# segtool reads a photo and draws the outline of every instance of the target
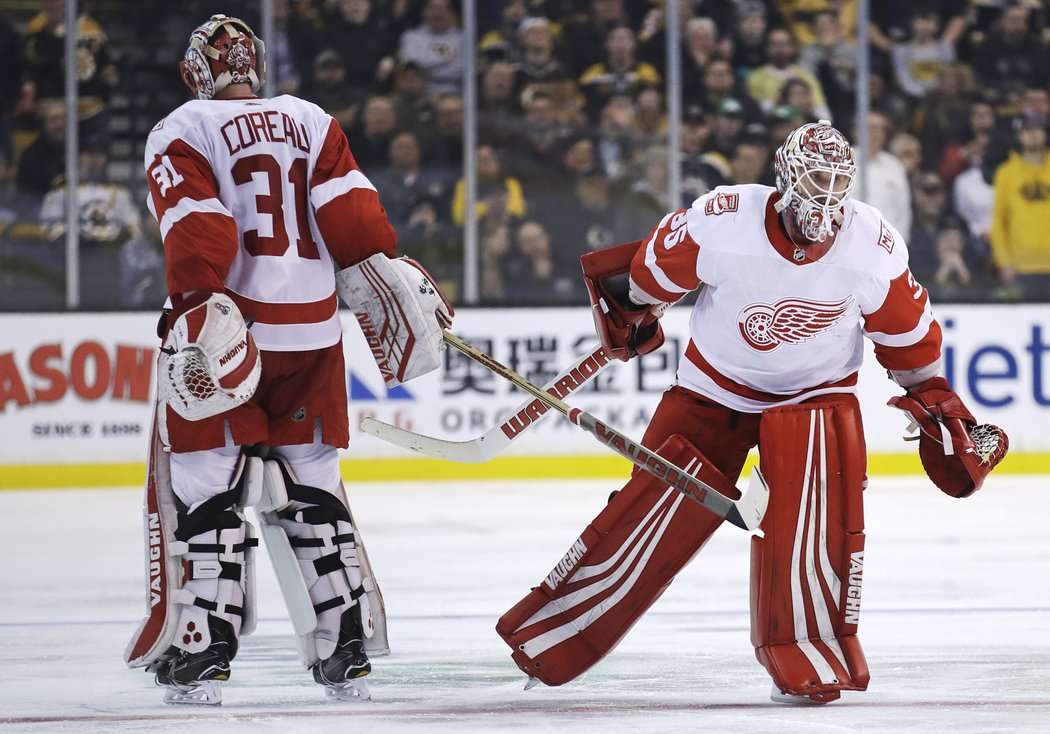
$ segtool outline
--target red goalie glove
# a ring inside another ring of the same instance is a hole
[[[635,356],[649,353],[659,348],[664,343],[664,334],[658,320],[666,304],[639,306],[632,303],[629,296],[629,275],[632,259],[643,242],[637,241],[585,254],[581,258],[585,282],[591,303],[591,307],[597,333],[606,352],[610,357],[626,361]]]
[[[967,497],[979,489],[985,478],[1007,453],[1009,444],[1008,436],[999,427],[989,424],[978,425],[975,419],[943,377],[935,377],[909,389],[905,396],[891,398],[888,404],[905,412],[920,429],[919,452],[924,469],[933,483],[944,492],[954,497]]]

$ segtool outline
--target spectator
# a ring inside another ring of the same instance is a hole
[[[994,189],[984,176],[983,167],[983,159],[989,140],[987,132],[972,133],[963,143],[962,150],[967,166],[955,179],[952,185],[952,199],[955,213],[965,221],[972,240],[978,252],[987,252],[989,235],[991,230],[995,194]]]
[[[476,157],[477,173],[477,200],[474,215],[480,220],[491,221],[503,221],[509,218],[522,218],[526,215],[527,206],[520,181],[504,172],[498,152],[491,145],[483,145],[478,148]],[[455,185],[452,204],[452,220],[457,226],[462,226],[465,220],[466,206],[466,196],[465,181],[461,178]]]
[[[903,92],[913,98],[920,99],[938,86],[942,69],[947,65],[955,61],[955,46],[938,37],[940,20],[936,9],[920,4],[911,12],[911,36],[907,42],[898,44],[893,48],[891,56],[897,85]]]
[[[346,64],[348,84],[361,96],[373,91],[387,80],[394,66],[393,55],[396,49],[396,36],[393,29],[382,14],[373,12],[373,0],[335,0],[330,5],[333,11],[325,20],[325,43],[328,48],[339,50],[343,56]]]
[[[562,58],[572,74],[578,78],[590,67],[601,60],[606,54],[607,39],[611,30],[619,26],[629,26],[630,20],[624,9],[623,0],[590,0],[590,12],[571,16],[565,19],[562,29],[562,36],[560,45]]]
[[[1050,234],[1046,225],[1050,218],[1050,158],[1047,153],[1047,118],[1028,113],[1015,121],[1017,148],[996,172],[994,180],[995,202],[990,240],[993,257],[1002,284],[1006,287],[999,295],[1012,298],[1040,296],[1045,299],[1050,290]]]
[[[313,102],[332,115],[344,130],[350,130],[357,121],[358,111],[361,105],[362,96],[353,90],[347,79],[347,73],[345,61],[342,55],[333,49],[326,49],[317,54],[314,60],[311,81],[302,90],[303,97]]]
[[[903,42],[908,37],[911,12],[917,0],[879,0],[871,4],[872,22],[869,26],[869,35],[871,43],[877,50],[887,54],[891,53],[896,44]],[[939,39],[955,47],[962,39],[968,25],[968,0],[919,0],[937,14],[938,24],[942,31]]]
[[[709,151],[721,154],[727,163],[732,157],[744,131],[743,107],[737,99],[729,98],[720,103],[716,109],[713,120],[712,133],[709,143]]]
[[[843,120],[852,118],[855,106],[856,44],[847,40],[836,13],[824,11],[816,14],[813,20],[814,42],[803,47],[798,64],[815,76],[824,91],[833,119]]]
[[[517,63],[522,57],[520,27],[529,14],[529,7],[525,0],[503,0],[499,26],[483,34],[478,42],[478,53],[483,63],[483,68],[495,62]]]
[[[923,282],[931,281],[940,265],[937,254],[937,241],[942,222],[947,212],[945,187],[937,175],[931,172],[921,172],[916,176],[913,191],[913,219],[907,238],[909,253],[909,267],[916,278]]]
[[[869,76],[870,107],[872,111],[882,114],[890,123],[894,127],[901,127],[910,119],[911,113],[909,106],[903,95],[896,90],[887,74],[872,70]]]
[[[440,167],[458,173],[463,167],[463,137],[464,115],[463,101],[459,95],[450,93],[439,96],[435,105],[435,123],[431,133],[422,139],[424,155],[425,165]]]
[[[985,86],[1004,91],[1011,85],[1021,85],[1029,87],[1042,86],[1047,82],[1047,46],[1035,37],[1030,26],[1030,10],[1021,3],[1006,7],[1002,12],[998,25],[979,48],[976,55],[976,65],[979,81]]]
[[[392,73],[392,87],[391,98],[394,103],[398,129],[412,130],[420,135],[433,125],[436,114],[433,100],[426,95],[426,73],[416,62],[404,61],[397,64]]]
[[[687,207],[696,199],[717,186],[726,182],[723,174],[719,168],[712,163],[712,157],[706,152],[711,131],[711,127],[702,110],[697,104],[686,108],[683,114],[681,133],[681,180],[682,200],[679,207]]]
[[[511,303],[554,303],[566,301],[574,285],[570,279],[557,277],[552,254],[550,236],[539,221],[530,220],[522,223],[513,235],[513,243],[500,262],[505,300]]]
[[[634,31],[625,26],[618,26],[610,30],[605,45],[606,52],[604,61],[592,65],[581,75],[579,81],[580,87],[587,99],[588,118],[596,120],[601,109],[612,96],[624,94],[635,96],[643,89],[652,86],[659,86],[662,82],[659,72],[650,64],[638,61],[636,57],[636,39]]]
[[[18,161],[16,179],[17,186],[20,192],[27,195],[41,197],[60,184],[60,179],[65,175],[65,159],[66,117],[65,107],[61,102],[48,101],[40,104],[41,125],[39,135],[22,153]]]
[[[891,138],[887,147],[889,153],[901,163],[909,181],[913,180],[922,167],[923,159],[923,150],[920,142],[916,137],[906,132],[898,132]]]
[[[7,180],[8,167],[14,164],[14,156],[12,132],[14,112],[21,93],[22,66],[21,51],[21,41],[18,33],[5,16],[0,15],[0,67],[5,71],[0,77],[0,181]]]
[[[796,56],[796,45],[791,33],[784,29],[774,29],[768,34],[767,47],[768,62],[751,73],[747,79],[747,89],[752,99],[759,104],[765,113],[771,112],[774,107],[781,88],[789,78],[799,78],[810,87],[817,115],[823,119],[831,119],[831,114],[819,83],[813,75],[795,62]]]
[[[863,177],[866,192],[864,201],[878,209],[887,221],[903,234],[911,231],[912,219],[911,193],[906,169],[900,160],[885,150],[889,133],[889,122],[885,116],[874,111],[868,117],[869,144],[870,148],[866,157],[866,170],[858,170],[858,176]]]
[[[426,0],[423,10],[421,25],[405,32],[400,38],[399,53],[402,61],[412,61],[418,63],[428,73],[427,94],[460,93],[462,88],[464,40],[449,0]]]
[[[421,155],[420,144],[416,134],[410,131],[398,132],[391,140],[388,153],[390,165],[371,176],[390,221],[399,234],[410,229],[410,223],[421,205],[431,206],[438,212],[447,212],[450,203],[448,199],[448,181],[433,171],[421,167]]]
[[[630,98],[623,96],[619,96],[611,98],[601,112],[599,120],[599,129],[596,146],[603,170],[613,181],[618,181],[626,175],[635,158],[640,142],[635,134],[637,108]]]
[[[715,60],[708,65],[703,77],[703,85],[698,100],[692,100],[691,96],[687,96],[687,100],[697,103],[705,109],[715,111],[725,100],[734,99],[741,108],[741,116],[746,122],[751,123],[759,121],[762,115],[761,110],[750,97],[743,85],[739,84],[736,78],[732,67],[728,61],[722,60]]]
[[[478,136],[481,143],[491,144],[499,150],[503,150],[511,146],[519,132],[520,111],[514,96],[514,68],[509,62],[497,61],[489,65],[482,75],[478,105]]]
[[[935,252],[937,259],[937,268],[931,281],[942,298],[946,299],[959,296],[962,290],[973,282],[971,270],[966,261],[966,226],[955,217],[948,217],[941,225],[936,237]]]
[[[768,170],[769,166],[770,152],[769,146],[763,140],[755,138],[745,138],[736,145],[730,163],[732,180],[732,184],[750,184],[761,183],[772,185],[771,177]]]
[[[768,24],[767,19],[767,10],[764,4],[758,0],[744,0],[738,4],[734,28],[732,65],[740,76],[745,79],[755,69],[765,64],[768,60],[766,52]]]
[[[688,81],[699,81],[702,76],[702,71],[713,59],[722,58],[719,47],[717,26],[711,18],[695,17],[687,22],[683,30],[683,78]]]
[[[483,302],[502,302],[506,295],[506,283],[501,265],[510,251],[510,225],[504,218],[489,222],[483,222],[479,227],[479,294]]]
[[[668,179],[668,149],[661,145],[653,145],[643,151],[640,157],[638,175],[633,177],[625,204],[626,210],[625,215],[643,221],[651,221],[671,209],[667,187]]]
[[[801,45],[808,45],[815,41],[814,30],[811,24],[812,17],[817,12],[834,12],[839,23],[851,40],[855,39],[855,33],[857,4],[855,0],[775,0],[785,21],[786,32]]]
[[[381,170],[389,165],[388,155],[391,141],[396,133],[396,114],[394,104],[391,98],[381,95],[373,95],[365,102],[360,125],[351,129],[348,138],[356,161],[366,174]]]
[[[97,134],[82,140],[78,158],[79,178],[76,197],[78,213],[84,305],[94,307],[113,307],[119,305],[130,307],[159,306],[166,295],[163,252],[158,246],[144,239],[140,210],[134,205],[130,192],[126,187],[109,182],[106,175],[108,142]],[[64,238],[66,227],[67,190],[64,183],[46,193],[41,205],[40,218],[54,241]],[[103,277],[116,270],[120,273],[119,289],[108,277]]]
[[[778,96],[776,107],[788,106],[798,110],[805,121],[810,122],[816,121],[819,117],[815,105],[810,86],[800,79],[790,78],[783,85]]]
[[[44,0],[44,9],[26,24],[23,57],[27,81],[23,91],[24,99],[31,105],[42,100],[61,100],[64,96],[65,3],[61,0]],[[99,23],[88,15],[82,13],[78,19],[77,39],[78,115],[84,132],[105,132],[106,124],[101,116],[118,81],[118,75],[106,35]],[[11,72],[5,68],[5,75]]]
[[[546,92],[538,90],[527,97],[523,133],[509,153],[507,159],[507,169],[524,180],[547,176],[557,168],[560,155],[560,146],[571,131],[558,123],[552,100]]]
[[[266,45],[267,59],[267,85],[274,95],[289,94],[298,94],[303,82],[303,77],[311,72],[311,56],[310,24],[297,10],[292,8],[292,0],[274,0],[273,6],[274,22],[274,33]]]
[[[546,18],[538,17],[525,18],[521,25],[520,36],[522,47],[522,60],[516,67],[514,88],[516,97],[522,104],[524,98],[541,89],[550,94],[550,83],[573,78],[567,66],[553,55],[554,49],[554,36],[551,24]]]
[[[920,131],[924,159],[929,163],[941,161],[945,150],[956,144],[968,131],[967,119],[975,92],[975,82],[970,67],[960,63],[953,63],[942,67],[938,86],[926,94],[916,114],[916,126]]]
[[[633,131],[643,145],[661,143],[666,139],[668,122],[662,89],[653,87],[644,89],[637,95],[634,120]]]

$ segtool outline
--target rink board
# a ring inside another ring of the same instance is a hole
[[[4,314],[0,323],[0,487],[100,486],[141,483],[155,374],[155,313],[127,314]],[[440,370],[388,392],[352,318],[343,311],[350,418],[354,436],[343,458],[345,476],[363,481],[474,478],[510,476],[574,477],[623,475],[627,463],[558,416],[550,417],[519,435],[500,458],[479,466],[420,458],[355,430],[366,415],[416,431],[454,441],[470,440],[507,418],[525,398],[514,387],[453,351]],[[1003,426],[1011,436],[1011,453],[1002,470],[1036,474],[1050,470],[1050,434],[1043,430],[1050,403],[1046,352],[1050,350],[1050,306],[964,306],[938,308],[945,336],[945,369],[950,380],[979,419]],[[459,335],[536,382],[543,383],[596,343],[588,309],[560,309],[461,309],[454,329]],[[568,401],[633,437],[640,437],[663,390],[672,382],[687,330],[688,308],[677,308],[665,316],[665,332],[671,335],[662,349],[626,364],[613,364]],[[873,473],[908,473],[920,470],[911,444],[901,442],[905,422],[900,413],[885,406],[887,398],[899,392],[870,354],[861,373],[859,390]]]

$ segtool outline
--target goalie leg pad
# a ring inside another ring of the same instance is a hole
[[[343,614],[352,609],[358,615],[366,649],[375,648],[378,655],[387,651],[384,608],[341,487],[335,493],[300,484],[286,459],[278,457],[265,461],[264,499],[257,508],[268,550],[296,632],[301,661],[308,667],[331,656],[338,644]]]
[[[144,507],[144,519],[147,565],[147,614],[127,646],[125,660],[129,667],[150,666],[181,651],[192,653],[206,650],[211,641],[209,615],[223,619],[229,624],[235,636],[253,632],[256,618],[254,595],[254,550],[258,542],[241,509],[257,488],[250,477],[262,475],[249,470],[251,463],[260,460],[245,456],[239,457],[229,489],[188,509],[176,496],[171,485],[170,454],[165,451],[154,428]],[[236,650],[235,638],[230,649]]]
[[[869,678],[867,663],[856,635],[859,618],[864,555],[862,490],[865,484],[865,449],[858,403],[852,394],[843,398],[766,410],[762,416],[759,447],[761,471],[771,489],[769,507],[760,528],[764,536],[752,538],[751,634],[756,654],[781,692],[823,702],[837,699],[841,690],[866,690]]]
[[[660,597],[681,568],[693,558],[724,519],[685,499],[682,494],[648,474],[639,472],[612,499],[539,586],[499,619],[496,630],[511,648],[514,661],[523,672],[551,686],[561,685],[583,673],[613,649],[645,611]],[[739,497],[739,491],[694,447],[680,435],[671,436],[659,449],[660,455],[690,471],[728,496]]]

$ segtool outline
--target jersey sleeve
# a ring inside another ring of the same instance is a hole
[[[690,235],[688,224],[689,210],[683,209],[668,214],[654,227],[633,259],[631,267],[631,291],[636,300],[651,303],[674,303],[701,284],[696,268],[701,246]]]
[[[218,183],[206,156],[182,138],[176,137],[164,143],[163,147],[147,144],[147,151],[155,151],[151,157],[147,152],[146,168],[149,190],[148,207],[159,223],[165,249],[167,287],[169,294],[176,295],[191,291],[223,292],[225,279],[236,255],[238,244],[238,233],[233,216],[219,198]]]
[[[331,118],[310,182],[310,199],[314,208],[317,225],[333,259],[341,269],[357,263],[378,252],[394,256],[397,240],[396,232],[388,220],[375,188],[358,166],[351,153],[345,135],[335,120]]]
[[[942,333],[938,322],[934,319],[930,305],[928,291],[915,280],[910,270],[906,268],[889,282],[884,301],[869,313],[863,313],[864,335],[874,342],[877,361],[893,373],[912,373],[920,376],[926,368],[936,371],[939,367],[941,352]]]

